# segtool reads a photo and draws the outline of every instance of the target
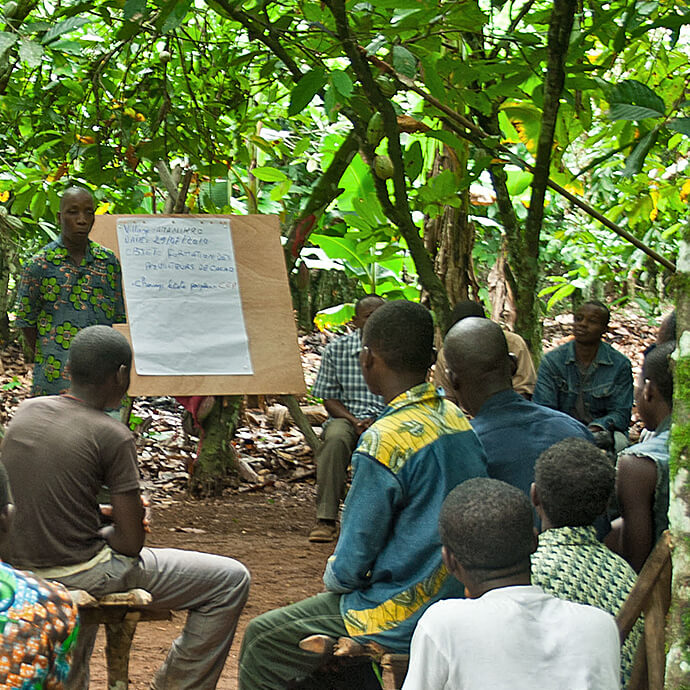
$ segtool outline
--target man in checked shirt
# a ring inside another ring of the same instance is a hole
[[[338,534],[336,523],[340,501],[343,497],[351,455],[357,444],[360,435],[368,428],[385,408],[383,398],[370,392],[363,377],[359,360],[359,353],[362,348],[361,331],[370,315],[386,301],[376,295],[368,295],[356,302],[353,323],[356,330],[331,342],[325,349],[317,378],[312,390],[313,396],[322,398],[329,417],[324,427],[322,436],[323,444],[317,455],[317,521],[309,535],[309,542],[333,542]]]

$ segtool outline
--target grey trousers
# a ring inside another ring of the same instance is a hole
[[[352,424],[348,420],[341,418],[332,418],[326,426],[322,434],[323,443],[317,458],[317,519],[326,520],[335,520],[338,515],[339,504],[343,497],[347,478],[347,472],[352,453],[356,446],[359,436]]]
[[[152,607],[188,611],[186,623],[179,637],[174,641],[165,661],[156,673],[151,687],[160,690],[213,690],[216,686],[232,642],[239,617],[248,596],[250,577],[248,570],[239,562],[222,556],[184,550],[143,548],[137,559],[114,553],[110,560],[83,572],[59,579],[70,589],[83,589],[95,596],[136,588],[146,589],[153,597]],[[94,644],[98,626],[91,624],[81,627],[74,652],[73,667],[67,682],[67,690],[85,690],[89,685],[88,664]]]

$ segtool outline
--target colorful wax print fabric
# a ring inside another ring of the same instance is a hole
[[[68,592],[63,586],[36,578],[30,573],[17,571],[6,564],[0,562],[0,688],[63,690],[70,667],[72,650],[78,632],[77,613]]]
[[[109,325],[126,321],[122,292],[120,264],[113,252],[91,241],[87,245],[85,256],[78,266],[74,261],[60,239],[47,245],[24,266],[18,291],[16,326],[21,327],[36,327],[37,336],[32,395],[58,395],[69,388],[69,378],[65,371],[69,347],[72,339],[81,329],[93,325]]]

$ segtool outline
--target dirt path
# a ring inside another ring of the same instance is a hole
[[[252,589],[219,685],[218,690],[234,690],[237,686],[237,658],[244,629],[251,618],[267,610],[293,602],[321,591],[321,578],[326,561],[332,550],[332,545],[309,544],[306,536],[314,518],[313,488],[307,485],[294,487],[294,493],[275,495],[269,493],[232,495],[225,499],[209,501],[188,501],[183,498],[172,506],[155,510],[153,530],[147,541],[148,546],[163,546],[211,552],[236,558],[248,566],[252,574]],[[151,622],[140,625],[134,640],[130,664],[130,688],[137,690],[148,688],[153,673],[163,660],[172,641],[183,624],[184,614],[176,614],[172,622]],[[92,689],[99,690],[107,687],[105,670],[104,635],[100,633],[91,663]],[[177,531],[190,528],[204,533]]]

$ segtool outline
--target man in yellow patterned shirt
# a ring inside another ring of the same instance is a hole
[[[360,360],[367,386],[387,402],[384,412],[361,437],[352,459],[354,479],[346,500],[340,537],[323,576],[326,592],[284,608],[268,612],[251,621],[245,633],[239,663],[239,690],[284,688],[287,683],[309,677],[319,667],[320,657],[297,647],[300,640],[310,635],[351,636],[363,642],[374,641],[395,652],[407,653],[414,627],[426,608],[437,600],[463,596],[462,585],[449,575],[442,561],[437,524],[443,498],[457,485],[471,477],[486,476],[486,460],[483,449],[459,408],[436,393],[434,386],[424,381],[433,360],[433,324],[430,312],[417,303],[398,301],[385,304],[372,314],[364,327]],[[368,688],[363,680],[350,687]]]

